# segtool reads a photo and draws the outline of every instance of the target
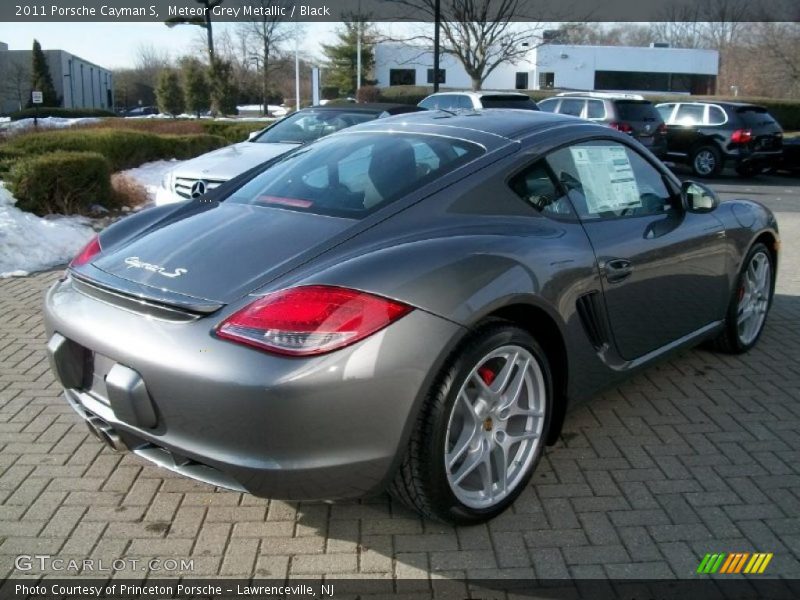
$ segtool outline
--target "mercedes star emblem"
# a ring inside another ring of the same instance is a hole
[[[192,186],[190,190],[190,194],[192,198],[198,198],[204,195],[207,189],[207,185],[206,181],[202,180],[197,180]]]

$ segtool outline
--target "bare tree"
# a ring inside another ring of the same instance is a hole
[[[788,80],[793,91],[797,92],[800,87],[800,22],[783,22],[777,23],[765,22],[758,24],[756,29],[758,45],[765,50],[765,54],[776,63],[777,71],[783,75]]]
[[[210,64],[214,62],[215,58],[214,37],[213,38],[212,13],[213,9],[221,4],[225,0],[194,0],[205,8],[203,17],[173,17],[164,22],[170,28],[179,25],[186,24],[198,26],[205,29],[207,50]]]
[[[12,60],[8,57],[2,57],[2,62],[0,62],[0,79],[3,83],[3,88],[6,93],[12,94],[17,102],[18,110],[22,110],[27,102],[30,87],[31,75],[29,66],[23,61]]]
[[[292,37],[292,32],[280,15],[268,15],[269,11],[264,10],[261,17],[256,20],[238,24],[243,38],[247,43],[248,50],[252,48],[251,58],[256,62],[256,67],[261,73],[261,92],[263,108],[263,114],[267,115],[270,92],[270,70],[273,56],[282,44]],[[260,5],[265,9],[273,3],[268,0],[259,0]]]
[[[441,30],[442,38],[441,51],[454,57],[459,61],[470,78],[473,90],[479,90],[486,79],[498,66],[504,63],[515,64],[528,55],[533,48],[541,44],[541,33],[543,23],[524,11],[522,7],[529,7],[530,3],[523,0],[441,0]],[[407,6],[419,14],[425,14],[433,21],[436,0],[395,0],[400,4]],[[433,35],[419,33],[411,39],[433,44]],[[517,22],[525,19],[526,23]]]
[[[172,60],[168,52],[152,45],[144,44],[140,44],[137,49],[134,60],[135,70],[138,74],[139,81],[151,87],[155,88],[158,78],[159,73],[172,65]]]

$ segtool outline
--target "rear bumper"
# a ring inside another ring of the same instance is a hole
[[[324,356],[298,359],[274,356],[212,337],[210,330],[225,314],[182,322],[166,322],[113,306],[77,291],[69,280],[54,284],[45,299],[45,320],[55,372],[65,387],[67,400],[83,419],[98,419],[118,436],[126,448],[166,468],[203,481],[267,497],[291,499],[329,499],[361,496],[381,488],[388,478],[433,371],[461,330],[458,325],[418,310],[358,344]],[[71,357],[59,359],[73,368],[58,364],[59,344],[71,344]]]

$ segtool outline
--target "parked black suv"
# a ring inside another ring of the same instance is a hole
[[[668,155],[670,159],[687,163],[696,175],[706,177],[719,174],[727,163],[732,163],[739,174],[745,176],[753,175],[774,164],[782,155],[783,132],[780,126],[764,107],[750,104],[730,102],[670,102],[656,105],[667,126]]]
[[[632,136],[659,158],[664,159],[667,151],[666,128],[662,118],[651,102],[636,94],[595,92],[565,92],[538,102],[540,110],[579,117],[595,122],[602,123]]]

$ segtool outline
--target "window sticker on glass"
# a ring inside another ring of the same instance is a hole
[[[570,149],[583,189],[588,211],[593,214],[641,207],[641,199],[631,163],[623,146],[614,146],[574,147]]]

